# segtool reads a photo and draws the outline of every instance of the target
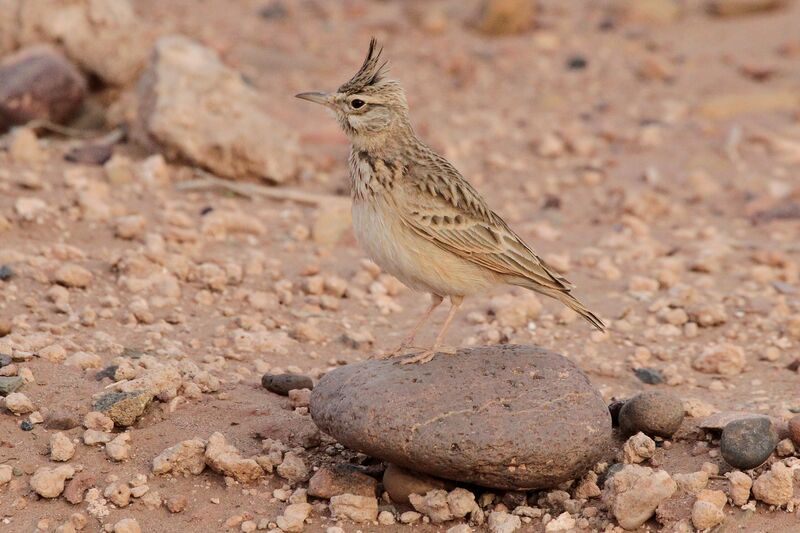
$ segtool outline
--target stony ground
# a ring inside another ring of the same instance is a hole
[[[428,303],[365,260],[350,232],[345,202],[347,141],[324,111],[292,98],[296,92],[335,88],[355,72],[371,34],[382,38],[393,76],[404,82],[417,131],[456,165],[521,236],[579,287],[575,293],[610,325],[602,335],[553,303],[507,287],[467,301],[450,334],[451,344],[534,343],[566,355],[584,369],[609,402],[645,390],[665,390],[682,398],[688,415],[679,433],[642,464],[677,474],[710,471],[710,488],[729,490],[717,438],[696,428],[699,420],[719,410],[763,413],[785,422],[800,410],[800,47],[800,3],[784,3],[776,10],[723,17],[708,13],[703,2],[541,2],[532,28],[511,36],[488,36],[473,28],[473,2],[212,2],[139,0],[133,4],[141,23],[152,36],[182,33],[208,46],[259,92],[258,111],[272,116],[300,140],[296,170],[280,190],[303,191],[301,202],[269,199],[248,188],[243,195],[209,184],[189,166],[134,142],[119,143],[105,166],[66,162],[63,155],[87,140],[22,129],[0,137],[0,352],[9,355],[0,375],[22,377],[25,397],[0,411],[0,464],[12,467],[7,481],[0,465],[0,522],[2,531],[69,530],[70,515],[82,513],[86,531],[136,531],[120,520],[134,518],[145,532],[304,528],[284,515],[308,513],[307,531],[406,530],[410,525],[392,524],[413,507],[381,504],[381,522],[332,518],[327,499],[308,498],[311,507],[284,508],[306,502],[307,478],[324,465],[352,462],[373,476],[383,468],[378,462],[340,448],[313,427],[303,394],[281,397],[260,386],[263,373],[296,372],[317,379],[330,369],[393,348]],[[596,495],[580,502],[572,486],[564,497],[529,493],[521,527],[530,531],[607,530],[619,524]],[[725,506],[722,531],[791,531],[799,521],[794,496],[777,508],[762,502]],[[120,441],[104,446],[108,420],[88,413],[103,393],[144,389],[157,395]],[[136,80],[115,85],[94,80],[89,108],[104,111],[110,125],[132,119]],[[153,459],[174,444],[197,438],[220,445],[200,445],[200,475],[154,474]],[[81,504],[38,496],[32,475],[45,466],[92,487]],[[677,498],[644,527],[690,532],[692,501]],[[483,528],[511,532],[496,516],[521,506],[519,495],[480,496],[486,491],[470,487],[489,518]],[[413,527],[423,531],[443,531],[460,523],[430,524],[430,516]],[[85,426],[95,430],[101,444],[85,445]],[[51,460],[51,446],[72,457],[64,463]],[[784,448],[785,461],[797,477],[797,460]],[[566,529],[544,523],[558,516]],[[225,449],[216,432],[239,451]],[[420,341],[432,340],[434,325]]]

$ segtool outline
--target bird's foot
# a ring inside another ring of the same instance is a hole
[[[446,346],[435,346],[429,349],[426,349],[419,353],[415,354],[400,361],[402,365],[417,363],[423,364],[429,362],[438,354],[454,355],[457,351],[457,348]]]
[[[392,358],[398,355],[399,351],[397,350],[393,350],[391,351],[382,353],[378,353],[370,355],[368,359],[371,360],[384,360]]]
[[[410,348],[412,349],[415,348],[406,344],[402,344],[395,349],[384,353],[376,354],[369,357],[369,359],[374,360],[384,360],[396,357],[403,354]]]
[[[437,350],[427,349],[401,360],[400,363],[401,365],[414,364],[416,363],[423,364],[430,362],[435,356],[438,353]]]

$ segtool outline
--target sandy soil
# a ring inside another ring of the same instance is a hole
[[[213,2],[139,0],[135,11],[161,33],[182,32],[215,49],[264,94],[263,108],[301,133],[304,170],[292,187],[329,195],[346,194],[346,139],[323,111],[291,97],[299,91],[336,88],[357,69],[371,34],[382,38],[392,73],[406,88],[415,127],[431,145],[448,157],[522,237],[577,284],[576,294],[611,325],[608,334],[600,334],[547,300],[529,326],[499,322],[494,309],[532,304],[524,293],[506,288],[467,301],[450,334],[451,343],[536,343],[576,360],[609,401],[647,389],[666,389],[684,399],[697,398],[719,410],[750,410],[786,419],[800,408],[800,377],[785,367],[797,357],[800,265],[800,103],[786,104],[782,94],[800,90],[800,3],[774,12],[720,20],[705,14],[697,2],[687,2],[686,17],[667,23],[644,23],[610,16],[607,2],[544,2],[532,32],[492,39],[472,31],[467,22],[473,8],[455,0],[435,3],[440,18],[422,19],[409,2],[283,2],[285,17],[263,18],[263,1]],[[107,219],[89,220],[66,176],[76,170],[90,182],[109,183],[102,168],[65,163],[62,153],[79,141],[48,137],[39,141],[47,156],[40,163],[19,162],[0,150],[0,213],[11,223],[0,235],[0,263],[12,266],[16,276],[0,284],[0,319],[12,323],[12,335],[42,334],[68,351],[97,353],[109,365],[122,346],[163,357],[187,357],[224,380],[221,391],[179,404],[173,413],[157,402],[132,430],[132,459],[120,464],[110,462],[102,450],[80,445],[73,462],[97,474],[99,487],[113,476],[125,480],[149,471],[152,457],[179,441],[220,431],[247,456],[260,452],[260,438],[293,417],[308,419],[259,385],[265,370],[293,368],[316,378],[333,366],[360,360],[395,346],[428,302],[368,266],[348,229],[335,244],[318,244],[311,228],[325,208],[241,197],[218,189],[188,192],[175,187],[190,173],[172,164],[168,182],[148,186],[134,180],[109,185]],[[181,514],[138,504],[111,510],[105,524],[133,516],[146,532],[217,531],[234,514],[274,520],[284,506],[271,493],[285,483],[275,475],[253,486],[227,486],[222,476],[209,471],[193,478],[154,477],[147,484],[162,495],[185,494],[190,504]],[[21,470],[18,487],[0,488],[0,531],[34,531],[44,518],[52,530],[77,509],[61,499],[47,502],[28,492],[26,478],[47,461],[49,429],[19,430],[20,418],[0,413],[0,462]],[[36,358],[24,363],[36,380],[22,389],[43,413],[60,407],[82,415],[110,380],[94,380],[94,373]],[[797,515],[759,505],[755,513],[733,509],[720,531],[777,532],[799,527]],[[668,472],[694,472],[707,460],[726,468],[720,456],[694,455],[696,419],[689,418],[661,463]],[[743,348],[747,365],[732,375],[701,373],[691,363],[707,347],[726,342]],[[60,309],[47,297],[54,269],[66,262],[81,264],[94,275],[87,289],[69,289],[69,305]],[[134,293],[125,279],[181,270],[180,262],[190,273],[178,279],[179,295],[161,308],[152,300],[158,289]],[[238,212],[264,227],[262,232],[215,235],[203,224],[211,213]],[[130,240],[114,237],[117,217],[134,214],[144,217],[147,226]],[[31,222],[18,219],[15,202],[28,196],[43,199],[47,210]],[[319,295],[316,276],[346,280],[347,298]],[[197,271],[206,262],[228,270],[220,286],[212,289]],[[661,370],[670,384],[644,385],[632,371],[639,366]],[[323,531],[335,522],[316,509],[305,531]],[[259,311],[246,296],[266,292],[281,303]],[[345,531],[404,530],[409,527],[343,523]],[[114,149],[137,163],[147,155],[134,146],[119,145]],[[236,338],[260,329],[267,339],[255,348]],[[328,461],[324,445],[308,451],[312,465]],[[704,312],[715,315],[714,325],[692,326]],[[31,187],[20,181],[31,172],[41,179]],[[431,340],[443,310],[420,342]],[[149,315],[137,311],[137,299],[147,300]],[[567,68],[578,57],[586,59],[585,69]],[[417,525],[418,531],[444,531],[443,526]],[[165,242],[163,253],[152,250],[159,235]],[[101,530],[92,518],[86,531]],[[544,531],[535,520],[526,530]]]

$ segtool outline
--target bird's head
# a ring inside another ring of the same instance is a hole
[[[382,48],[378,49],[377,40],[372,38],[366,57],[361,67],[353,77],[334,92],[310,92],[298,94],[295,97],[324,105],[332,110],[344,131],[356,146],[365,147],[383,144],[397,131],[406,127],[408,123],[408,107],[404,91],[397,81],[386,78],[387,61],[381,61]]]

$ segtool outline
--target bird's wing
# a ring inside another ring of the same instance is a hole
[[[567,292],[573,287],[567,280],[557,274],[520,239],[497,214],[491,211],[475,189],[446,161],[441,160],[435,169],[418,166],[410,166],[398,192],[403,195],[402,201],[397,202],[396,207],[404,223],[414,231],[438,246],[476,264],[503,275],[530,280],[544,288]]]

